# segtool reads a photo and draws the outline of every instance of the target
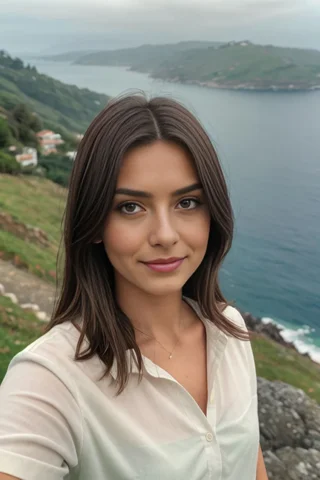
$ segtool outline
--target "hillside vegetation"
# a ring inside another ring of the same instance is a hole
[[[73,133],[77,132],[81,133],[85,131],[92,120],[101,110],[106,104],[109,98],[105,95],[71,85],[65,84],[46,75],[39,73],[35,67],[29,65],[25,65],[19,58],[13,58],[3,50],[0,50],[0,106],[6,110],[11,112],[18,104],[26,104],[31,110],[39,115],[43,123],[45,128],[50,128],[60,133],[64,134],[66,130]]]
[[[175,82],[192,83],[215,88],[221,88],[255,90],[311,90],[320,88],[320,52],[315,50],[277,47],[270,45],[256,45],[248,41],[223,43],[215,42],[182,42],[177,44],[159,45],[143,45],[139,47],[118,50],[95,52],[81,56],[74,56],[75,63],[83,65],[99,65],[128,66],[133,70],[149,73],[152,77]],[[63,60],[62,56],[50,57],[57,60]]]
[[[7,260],[11,260],[14,264],[31,272],[51,282],[55,281],[56,258],[61,236],[61,222],[66,200],[66,190],[45,178],[22,175],[15,176],[0,174],[0,257]],[[34,228],[38,228],[43,232],[37,242],[31,239],[31,234],[26,233],[25,225]],[[40,241],[43,237],[47,241]]]
[[[48,58],[55,61],[71,61],[77,64],[86,65],[99,65],[122,66],[130,66],[134,69],[143,72],[149,72],[151,68],[155,68],[173,55],[196,48],[206,48],[210,46],[214,47],[220,45],[222,42],[190,41],[185,41],[174,44],[152,45],[148,44],[137,47],[114,50],[99,51],[88,53],[81,55],[81,52],[68,52],[64,54],[49,56],[42,58]]]

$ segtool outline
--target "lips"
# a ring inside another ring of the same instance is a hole
[[[163,259],[158,259],[152,260],[148,262],[144,262],[142,263],[151,264],[169,264],[183,260],[184,257],[169,257],[171,258]]]
[[[183,262],[186,257],[180,258],[173,257],[169,259],[156,259],[151,262],[143,262],[146,267],[156,272],[168,273],[177,270]],[[176,258],[173,261],[172,258]]]

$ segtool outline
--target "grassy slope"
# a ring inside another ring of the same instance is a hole
[[[85,131],[91,121],[101,110],[106,104],[109,97],[103,94],[96,93],[86,89],[81,89],[75,86],[65,84],[48,76],[41,74],[36,71],[25,68],[15,70],[1,64],[1,56],[0,59],[0,105],[10,111],[16,104],[25,103],[29,105],[32,110],[39,114],[47,128],[52,128],[63,133],[63,130],[81,133]]]
[[[30,313],[23,310],[18,306],[12,303],[10,299],[0,296],[0,383],[4,376],[11,358],[43,333],[44,324],[37,319],[33,313]]]
[[[47,234],[49,241],[49,247],[45,248],[17,237],[12,233],[0,230],[0,255],[6,259],[12,259],[18,256],[18,262],[30,271],[48,280],[55,281],[52,274],[55,270],[56,257],[61,235],[61,221],[65,204],[66,190],[44,178],[25,176],[16,177],[0,174],[0,210],[13,216],[15,220],[32,226],[41,228]]]

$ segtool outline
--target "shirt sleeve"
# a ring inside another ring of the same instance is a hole
[[[32,352],[22,352],[12,360],[5,378],[0,388],[0,472],[15,476],[23,480],[60,480],[70,473],[70,469],[77,468],[82,444],[82,415],[77,402],[69,387],[58,375],[58,368],[49,361]]]
[[[238,344],[240,348],[241,348],[246,359],[246,363],[249,374],[249,378],[251,391],[253,396],[257,395],[257,377],[255,361],[251,344],[251,340],[240,340]],[[244,319],[240,312],[236,308],[232,307],[230,319],[238,326],[244,331],[249,332],[247,327]]]
[[[245,348],[247,360],[248,368],[250,373],[250,377],[252,392],[253,395],[257,395],[257,377],[255,361],[252,348],[251,341],[249,340],[243,342]],[[244,319],[239,311],[237,311],[238,316],[239,316],[242,323],[242,327],[245,331],[249,332],[247,327]]]

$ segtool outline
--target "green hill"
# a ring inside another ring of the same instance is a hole
[[[15,176],[0,174],[0,258],[12,261],[17,266],[25,269],[51,282],[55,282],[55,264],[61,236],[61,221],[66,199],[66,190],[45,178],[23,175]]]
[[[181,42],[176,44],[158,45],[143,45],[139,47],[118,50],[95,52],[81,56],[73,56],[75,63],[83,65],[97,65],[128,66],[133,70],[149,73],[152,77],[170,81],[195,84],[215,88],[220,88],[254,90],[311,90],[320,89],[320,52],[316,50],[277,47],[270,45],[256,45],[248,41],[241,42],[231,42],[224,44],[217,42]],[[63,56],[50,57],[57,60],[63,60]]]
[[[320,88],[320,51],[255,45],[248,42],[239,42],[225,45],[218,48],[199,49],[187,52],[183,52],[168,60],[151,72],[153,77],[225,88],[259,89],[264,90],[269,89],[278,90],[311,89]]]
[[[65,131],[81,133],[85,131],[91,121],[104,106],[109,99],[106,95],[93,92],[87,89],[81,89],[75,86],[65,84],[46,75],[39,73],[36,68],[29,65],[25,65],[19,58],[13,58],[4,51],[0,49],[0,106],[6,110],[11,111],[17,104],[26,104],[29,108],[40,116],[45,128],[49,128],[61,133]]]
[[[135,70],[143,72],[148,72],[153,68],[157,68],[157,66],[172,56],[178,53],[200,48],[216,47],[222,44],[221,42],[195,41],[185,41],[174,44],[152,45],[148,44],[133,48],[129,48],[116,50],[111,50],[88,53],[80,57],[79,52],[72,52],[64,54],[47,57],[52,60],[61,61],[67,61],[71,58],[73,58],[74,63],[84,65],[100,65],[123,66],[130,66]]]

